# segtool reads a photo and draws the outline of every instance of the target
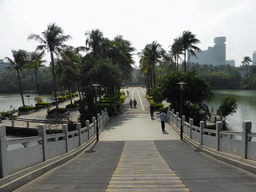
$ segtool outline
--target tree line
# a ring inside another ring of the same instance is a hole
[[[102,32],[98,29],[90,31],[84,34],[86,37],[85,46],[74,47],[64,44],[67,40],[71,39],[71,35],[64,35],[63,29],[55,24],[50,24],[45,31],[43,31],[41,35],[35,34],[29,35],[28,40],[36,40],[39,44],[30,56],[24,50],[12,50],[13,58],[6,57],[15,71],[18,80],[16,84],[18,84],[23,104],[25,106],[23,95],[23,83],[24,78],[20,75],[26,73],[24,69],[34,70],[34,81],[29,82],[36,84],[38,95],[40,95],[43,90],[40,85],[43,81],[41,76],[49,77],[49,73],[45,71],[50,68],[42,68],[44,63],[43,56],[48,52],[50,53],[51,63],[50,61],[51,82],[53,85],[53,89],[55,101],[57,101],[57,91],[68,90],[69,93],[76,91],[79,93],[80,99],[85,98],[87,99],[87,103],[93,103],[93,96],[95,96],[95,91],[93,87],[96,84],[101,86],[99,93],[112,98],[119,91],[122,84],[125,80],[131,78],[132,66],[134,63],[132,55],[135,50],[129,41],[124,39],[121,35],[116,36],[113,40],[104,37]],[[7,79],[10,73],[6,72],[1,74],[1,78],[3,81]],[[38,73],[40,70],[40,77],[38,77]],[[7,75],[5,79],[2,75]],[[58,104],[56,102],[56,108],[58,108]],[[85,52],[84,56],[81,54]]]

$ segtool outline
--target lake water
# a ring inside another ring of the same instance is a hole
[[[250,120],[252,123],[252,132],[256,133],[256,91],[254,90],[214,90],[213,92],[215,93],[216,99],[208,104],[209,107],[213,107],[215,113],[220,104],[221,104],[221,100],[222,98],[227,96],[231,96],[235,97],[238,101],[238,108],[234,114],[232,115],[227,116],[227,120],[225,121],[229,124],[229,128],[233,131],[242,131],[242,121],[245,120]]]
[[[5,111],[9,111],[14,109],[18,109],[22,104],[21,96],[18,92],[17,94],[0,94],[0,112]],[[31,103],[34,107],[36,102],[35,103],[34,98],[38,95],[35,93],[24,93],[24,99],[25,105],[31,105]],[[51,95],[41,95],[45,102],[46,100],[50,101],[51,99]],[[26,97],[29,95],[30,95],[30,97]]]

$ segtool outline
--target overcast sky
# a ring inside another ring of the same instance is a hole
[[[230,1],[220,0],[159,0],[155,1],[151,0],[115,0],[71,0],[0,0],[0,59],[4,59],[7,56],[12,58],[11,49],[17,50],[22,49],[30,52],[34,51],[38,43],[33,40],[28,41],[27,38],[30,34],[40,34],[46,30],[48,24],[55,23],[63,29],[65,35],[70,35],[73,37],[66,44],[74,46],[84,46],[86,38],[85,33],[94,29],[98,29],[103,32],[103,35],[111,40],[118,35],[122,35],[124,39],[129,40],[139,53],[147,44],[157,41],[166,50],[170,50],[169,46],[173,43],[173,39],[181,35],[184,30],[190,30],[202,42],[196,46],[204,50],[214,45],[214,38],[220,36],[226,36],[226,60],[235,59],[236,66],[240,66],[243,56],[249,56],[252,58],[253,51],[256,51],[256,0],[234,0]],[[137,56],[134,56],[135,61],[139,62]]]

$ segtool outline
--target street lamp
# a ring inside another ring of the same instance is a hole
[[[99,86],[100,88],[100,85],[98,84],[94,84],[91,86],[95,88],[95,98],[96,112],[96,116],[97,114],[98,109],[97,102],[97,90]],[[100,140],[99,139],[99,135],[98,124],[96,127],[96,141]],[[98,119],[97,120],[98,122]]]
[[[182,115],[182,111],[183,113],[182,108],[182,97],[183,85],[187,84],[186,83],[181,81],[182,82],[177,83],[180,85],[181,94],[181,98],[179,99],[181,99],[180,112],[181,121],[180,126],[180,140],[183,140],[183,128]]]
[[[28,105],[30,105],[29,100],[30,95],[25,96],[28,97]]]

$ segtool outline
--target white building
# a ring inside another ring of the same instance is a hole
[[[0,72],[1,72],[7,68],[8,67],[10,67],[10,63],[8,62],[4,62],[1,58],[0,60]]]
[[[195,53],[197,57],[193,56],[190,56],[190,62],[201,64],[211,64],[216,66],[217,65],[225,65],[226,63],[226,46],[225,41],[226,43],[226,37],[217,37],[215,38],[214,39],[214,43],[215,43],[213,47],[209,47],[207,48],[209,49],[198,52],[196,51]],[[228,61],[229,64],[236,65],[233,63],[234,61],[235,60],[231,60],[232,62]]]

